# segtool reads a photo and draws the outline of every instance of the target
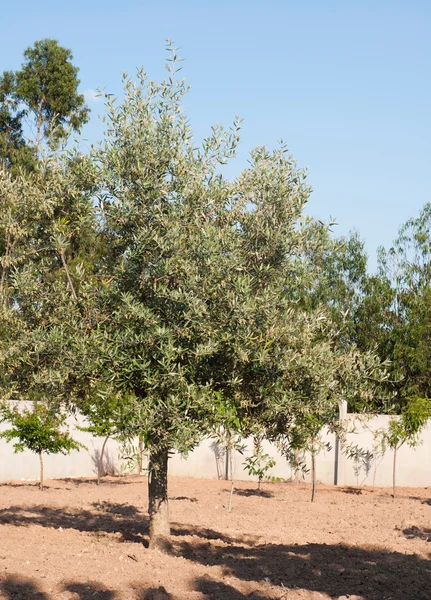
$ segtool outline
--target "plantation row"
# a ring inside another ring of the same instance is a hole
[[[4,73],[0,81],[0,255],[0,344],[1,418],[11,424],[1,435],[14,443],[17,451],[27,448],[39,454],[68,452],[78,446],[63,427],[68,415],[78,410],[86,417],[91,434],[120,440],[133,461],[145,449],[149,454],[150,546],[158,546],[169,533],[167,482],[168,454],[174,449],[186,454],[206,436],[233,450],[245,436],[255,439],[255,452],[248,465],[258,478],[264,477],[269,462],[262,450],[262,440],[274,441],[284,456],[295,463],[304,452],[314,457],[323,447],[322,429],[330,429],[344,446],[346,434],[338,417],[339,404],[345,400],[355,412],[391,412],[394,416],[387,430],[379,433],[382,445],[394,449],[394,473],[397,449],[405,442],[414,446],[430,412],[430,208],[427,204],[420,215],[402,227],[392,249],[380,251],[378,275],[369,275],[363,243],[356,233],[346,238],[334,238],[328,225],[303,214],[311,191],[304,171],[298,167],[283,144],[273,152],[261,146],[251,152],[249,166],[232,181],[225,176],[225,166],[234,156],[239,142],[240,120],[227,130],[215,125],[198,147],[181,105],[188,88],[178,77],[178,56],[169,45],[168,77],[160,82],[151,81],[141,68],[133,80],[124,75],[124,97],[119,101],[105,92],[105,137],[85,155],[69,136],[89,119],[70,52],[51,40],[42,40],[27,50],[21,70]],[[345,447],[345,452],[358,454],[361,448]],[[32,403],[30,408],[19,408],[24,400]]]

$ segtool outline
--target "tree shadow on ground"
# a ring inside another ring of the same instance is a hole
[[[49,600],[49,597],[45,593],[41,591],[38,585],[35,581],[20,576],[12,575],[8,575],[4,579],[0,579],[0,594],[7,600]]]
[[[235,495],[247,497],[257,496],[258,497],[266,498],[270,498],[274,497],[274,493],[266,490],[260,490],[256,488],[249,488],[245,489],[238,489],[234,491]]]
[[[64,591],[68,591],[75,594],[81,600],[114,600],[117,596],[116,592],[110,590],[98,583],[90,582],[81,583],[75,582],[68,582],[62,586]]]
[[[176,553],[192,561],[199,562],[206,566],[220,566],[225,577],[231,577],[250,582],[270,581],[273,586],[280,586],[280,591],[295,588],[301,588],[311,591],[325,593],[333,597],[348,595],[358,595],[367,600],[382,600],[387,597],[393,600],[430,600],[431,561],[414,555],[409,555],[377,549],[370,549],[345,545],[308,544],[302,545],[267,544],[243,544],[233,543],[228,546],[197,541],[191,542],[174,539],[173,546]]]
[[[421,528],[416,526],[412,526],[403,530],[403,532],[406,538],[410,539],[419,538],[427,542],[431,542],[431,528]],[[430,585],[431,587],[431,582]]]
[[[170,553],[206,567],[220,566],[223,576],[258,585],[270,585],[282,594],[296,588],[323,593],[335,598],[345,595],[357,595],[367,600],[430,600],[431,553],[428,558],[370,547],[356,547],[345,544],[302,544],[259,543],[263,539],[256,536],[228,536],[213,530],[173,522]],[[117,541],[145,542],[148,534],[147,515],[134,506],[125,504],[101,503],[95,511],[85,510],[69,512],[65,509],[36,506],[30,508],[12,507],[0,511],[0,522],[20,526],[36,524],[47,527],[68,528],[97,535],[121,534]],[[209,598],[232,600],[250,599],[263,600],[262,591],[256,590],[252,596],[243,594],[230,585],[205,577],[196,579],[196,589]],[[25,579],[5,579],[0,589],[7,599],[31,598],[47,600],[46,596]],[[93,595],[88,595],[86,586],[74,588],[81,599],[94,598],[109,600],[116,598],[115,593],[103,588],[98,589],[93,587]],[[173,600],[168,592],[155,588],[140,591],[139,600],[150,598]],[[414,528],[410,528],[403,533],[409,536]],[[78,587],[82,584],[69,583]],[[27,586],[33,595],[26,591]]]
[[[0,488],[4,487],[7,488],[32,488],[37,491],[40,491],[40,486],[39,481],[34,481],[30,482],[20,482],[16,483],[12,482],[8,482],[0,483]],[[44,488],[43,493],[49,494],[50,491],[57,491],[60,489],[69,491],[73,488],[65,488],[61,486],[50,485],[44,482]]]
[[[48,595],[41,590],[37,581],[16,575],[9,575],[4,580],[0,580],[0,596],[6,600],[54,600],[58,592]],[[202,577],[195,581],[195,590],[200,593],[206,598],[220,600],[270,600],[269,596],[264,596],[257,592],[245,595],[237,590],[232,586],[219,581],[212,580],[208,577]],[[118,591],[109,589],[97,582],[67,582],[61,586],[61,591],[75,594],[76,600],[121,600],[122,594]],[[150,587],[145,589],[134,586],[134,596],[136,600],[182,600],[179,596],[170,594],[164,586]]]
[[[211,599],[236,600],[269,600],[268,596],[264,596],[257,591],[245,595],[232,586],[219,581],[213,580],[207,577],[197,578],[195,583],[196,587],[195,589],[203,594],[205,598]]]
[[[129,475],[107,475],[102,477],[100,483],[103,484],[104,482],[110,485],[129,485],[139,483],[141,475],[127,474]],[[83,485],[97,485],[97,477],[76,477],[78,478],[70,477],[55,480],[58,481],[75,484],[76,486]],[[142,481],[146,481],[146,478],[142,480]]]
[[[63,508],[55,508],[37,505],[30,507],[13,506],[0,510],[0,524],[10,524],[18,526],[40,525],[44,527],[50,527],[76,530],[82,532],[92,533],[96,535],[113,534],[121,534],[120,541],[143,542],[148,533],[148,519],[146,514],[140,512],[135,506],[123,504],[104,503],[94,503],[95,510],[68,511]]]
[[[107,502],[93,502],[94,510],[67,510],[63,508],[54,508],[41,505],[36,505],[29,507],[13,506],[0,510],[0,525],[7,524],[22,527],[37,525],[50,528],[72,529],[100,536],[113,534],[120,535],[119,541],[142,543],[147,547],[149,526],[147,513],[132,505]],[[171,531],[173,536],[192,536],[209,540],[219,540],[225,543],[250,541],[255,542],[259,536],[241,536],[236,539],[211,529],[176,523],[171,523]]]
[[[50,594],[48,595],[40,589],[38,582],[32,579],[16,575],[9,575],[2,580],[0,575],[0,596],[6,600],[54,600],[57,593]],[[75,594],[76,600],[120,600],[121,596],[117,591],[111,590],[102,584],[95,582],[71,582],[64,583],[61,587],[62,591]],[[157,588],[153,587],[144,589],[140,588],[134,590],[136,595],[136,600],[176,600],[176,598],[167,592],[163,585]],[[230,600],[229,596],[226,600]]]
[[[181,496],[178,496],[174,497],[169,497],[169,501],[188,501],[193,503],[197,503],[198,501],[198,499],[194,497]]]
[[[339,492],[340,491],[343,493],[355,495],[360,495],[364,492],[363,491],[361,488],[353,487],[346,487],[344,488],[340,488]]]

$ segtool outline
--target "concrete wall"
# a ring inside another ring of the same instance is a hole
[[[327,434],[324,439],[331,444],[331,450],[319,454],[316,461],[318,481],[329,484],[390,486],[392,482],[392,452],[388,451],[385,457],[375,451],[374,430],[387,427],[389,417],[382,415],[364,421],[358,419],[356,415],[345,415],[350,432],[347,437],[347,442],[360,447],[369,455],[356,460],[347,459],[337,447],[335,435]],[[83,477],[95,476],[97,472],[97,463],[103,440],[77,430],[76,425],[83,424],[82,418],[79,422],[73,417],[69,421],[73,437],[87,446],[87,450],[74,451],[69,456],[57,455],[45,456],[45,478]],[[170,460],[169,471],[171,475],[207,478],[224,478],[226,473],[226,456],[224,450],[211,440],[206,440],[195,450],[185,457],[175,453]],[[401,486],[415,486],[424,487],[431,486],[431,420],[422,434],[422,444],[414,449],[404,446],[398,451],[397,466],[397,483]],[[0,439],[0,480],[36,480],[39,475],[39,460],[37,456],[29,452],[14,454],[12,445]],[[265,441],[264,446],[265,451],[276,459],[276,465],[268,475],[284,479],[293,479],[295,475],[286,460],[278,453],[276,448]],[[105,453],[105,466],[108,472],[120,473],[125,471],[127,465],[120,459],[120,449],[114,441],[109,440]],[[235,452],[234,459],[236,480],[253,480],[244,469],[243,461],[245,457],[252,454],[252,445],[250,441],[246,441],[247,448],[244,455]],[[308,480],[310,475],[301,473],[299,478]],[[6,428],[7,424],[0,424],[0,431]]]

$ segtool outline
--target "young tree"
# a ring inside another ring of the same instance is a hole
[[[407,404],[402,408],[401,415],[392,417],[389,422],[387,429],[378,430],[375,434],[375,437],[381,447],[383,455],[388,447],[393,451],[393,497],[395,500],[396,494],[396,479],[397,451],[405,444],[411,447],[415,447],[420,444],[420,434],[427,424],[427,420],[431,418],[431,404],[430,400],[422,398],[410,398]]]
[[[100,485],[101,477],[105,474],[103,463],[106,445],[110,438],[121,438],[118,425],[118,412],[120,400],[116,397],[104,397],[102,401],[95,401],[87,398],[85,402],[80,402],[80,411],[86,419],[88,423],[87,425],[78,427],[79,430],[90,433],[95,436],[104,438],[103,444],[98,456],[97,465],[97,485]]]
[[[245,468],[250,476],[255,476],[258,480],[258,490],[260,491],[262,482],[265,478],[267,473],[276,465],[276,461],[268,454],[264,452],[262,443],[264,439],[262,435],[256,434],[253,439],[253,454],[245,459],[244,462]]]
[[[0,410],[0,420],[9,422],[12,427],[0,433],[0,437],[9,441],[18,440],[13,444],[15,452],[21,452],[28,450],[38,454],[40,462],[40,489],[44,490],[44,475],[43,454],[68,454],[73,450],[78,450],[86,446],[72,439],[66,428],[66,416],[54,408],[50,408],[41,402],[34,402],[31,408],[22,409],[16,405],[12,408],[8,405],[1,405]]]

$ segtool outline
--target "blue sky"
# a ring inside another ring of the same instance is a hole
[[[416,214],[431,197],[430,159],[431,155],[431,1],[302,1],[191,0],[155,2],[132,0],[92,0],[71,2],[22,0],[2,6],[2,34],[0,38],[0,70],[20,68],[24,49],[39,39],[50,36],[72,50],[75,64],[80,68],[81,92],[102,87],[121,96],[121,73],[143,65],[152,78],[164,77],[165,38],[173,39],[185,59],[183,73],[192,89],[184,105],[198,138],[203,136],[215,121],[229,126],[237,113],[244,119],[241,146],[236,161],[229,167],[232,176],[245,166],[249,150],[258,144],[273,147],[283,138],[300,165],[309,168],[309,181],[314,189],[307,211],[320,218],[336,217],[338,235],[356,228],[365,240],[373,270],[377,245],[389,246],[402,222]],[[88,140],[96,141],[104,130],[96,119],[103,105],[91,100],[92,120],[83,133]]]

